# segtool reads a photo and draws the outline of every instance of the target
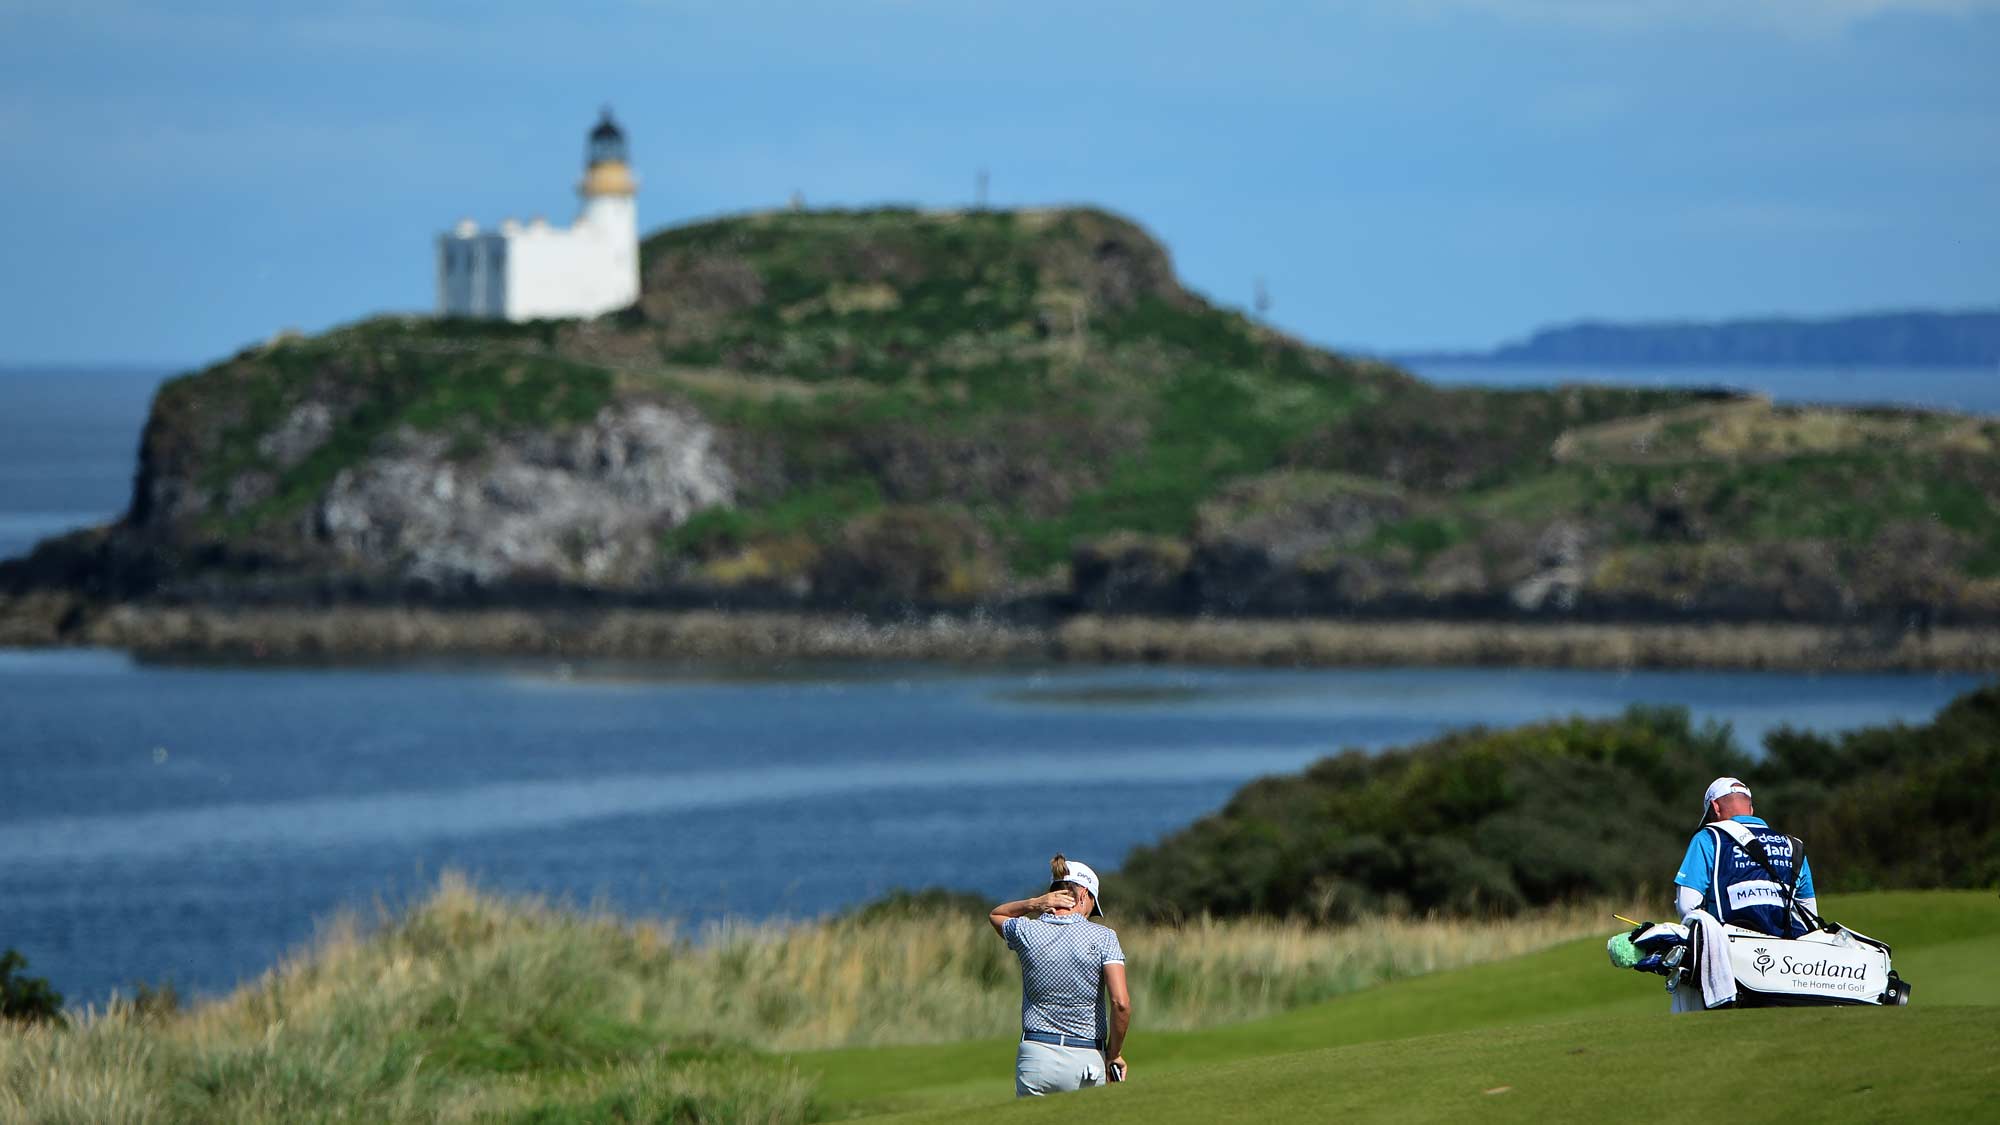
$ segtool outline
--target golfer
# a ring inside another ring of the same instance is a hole
[[[1127,1078],[1122,1046],[1130,1024],[1131,1008],[1122,949],[1115,931],[1088,919],[1102,915],[1098,876],[1090,867],[1057,854],[1052,861],[1050,891],[1038,897],[996,906],[988,918],[1020,960],[1023,980],[1022,1039],[1017,1057],[1016,1097],[1030,1097],[1097,1086]]]

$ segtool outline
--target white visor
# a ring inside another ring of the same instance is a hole
[[[1079,885],[1089,892],[1093,900],[1092,916],[1102,916],[1102,905],[1099,878],[1092,868],[1085,864],[1074,860],[1067,860],[1067,873],[1060,881]]]

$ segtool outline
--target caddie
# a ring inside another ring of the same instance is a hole
[[[1779,832],[1755,814],[1750,788],[1738,778],[1721,776],[1708,786],[1703,799],[1702,826],[1692,838],[1675,879],[1679,912],[1683,919],[1700,909],[1721,922],[1781,938],[1795,938],[1812,927],[1818,916],[1812,873],[1799,841]]]

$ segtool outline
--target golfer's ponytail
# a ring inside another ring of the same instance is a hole
[[[1060,884],[1065,880],[1068,874],[1068,866],[1066,858],[1059,852],[1051,861],[1052,884]]]

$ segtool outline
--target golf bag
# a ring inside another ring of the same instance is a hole
[[[1892,968],[1889,945],[1814,915],[1796,895],[1797,874],[1803,867],[1803,842],[1787,838],[1797,858],[1787,879],[1772,863],[1761,842],[1740,824],[1723,820],[1711,826],[1734,842],[1743,854],[1762,865],[1782,887],[1787,934],[1797,928],[1797,937],[1776,937],[1740,926],[1724,925],[1701,910],[1689,916],[1701,924],[1647,923],[1612,938],[1606,947],[1614,965],[1663,975],[1669,994],[1686,985],[1700,990],[1704,972],[1711,978],[1734,977],[1736,1007],[1844,1005],[1902,1006],[1908,1004],[1912,988]],[[1720,934],[1723,949],[1706,948]],[[1710,980],[1718,992],[1725,981]]]
[[[1889,945],[1841,926],[1824,922],[1797,938],[1782,939],[1734,926],[1723,927],[1728,942],[1723,954],[1737,981],[1737,1007],[1852,1005],[1902,1006],[1908,1004],[1912,988],[1893,968]],[[1662,975],[1669,993],[1687,982],[1700,957],[1712,955],[1717,951],[1698,949],[1700,931],[1675,923],[1647,923],[1612,938],[1606,947],[1615,966]]]

